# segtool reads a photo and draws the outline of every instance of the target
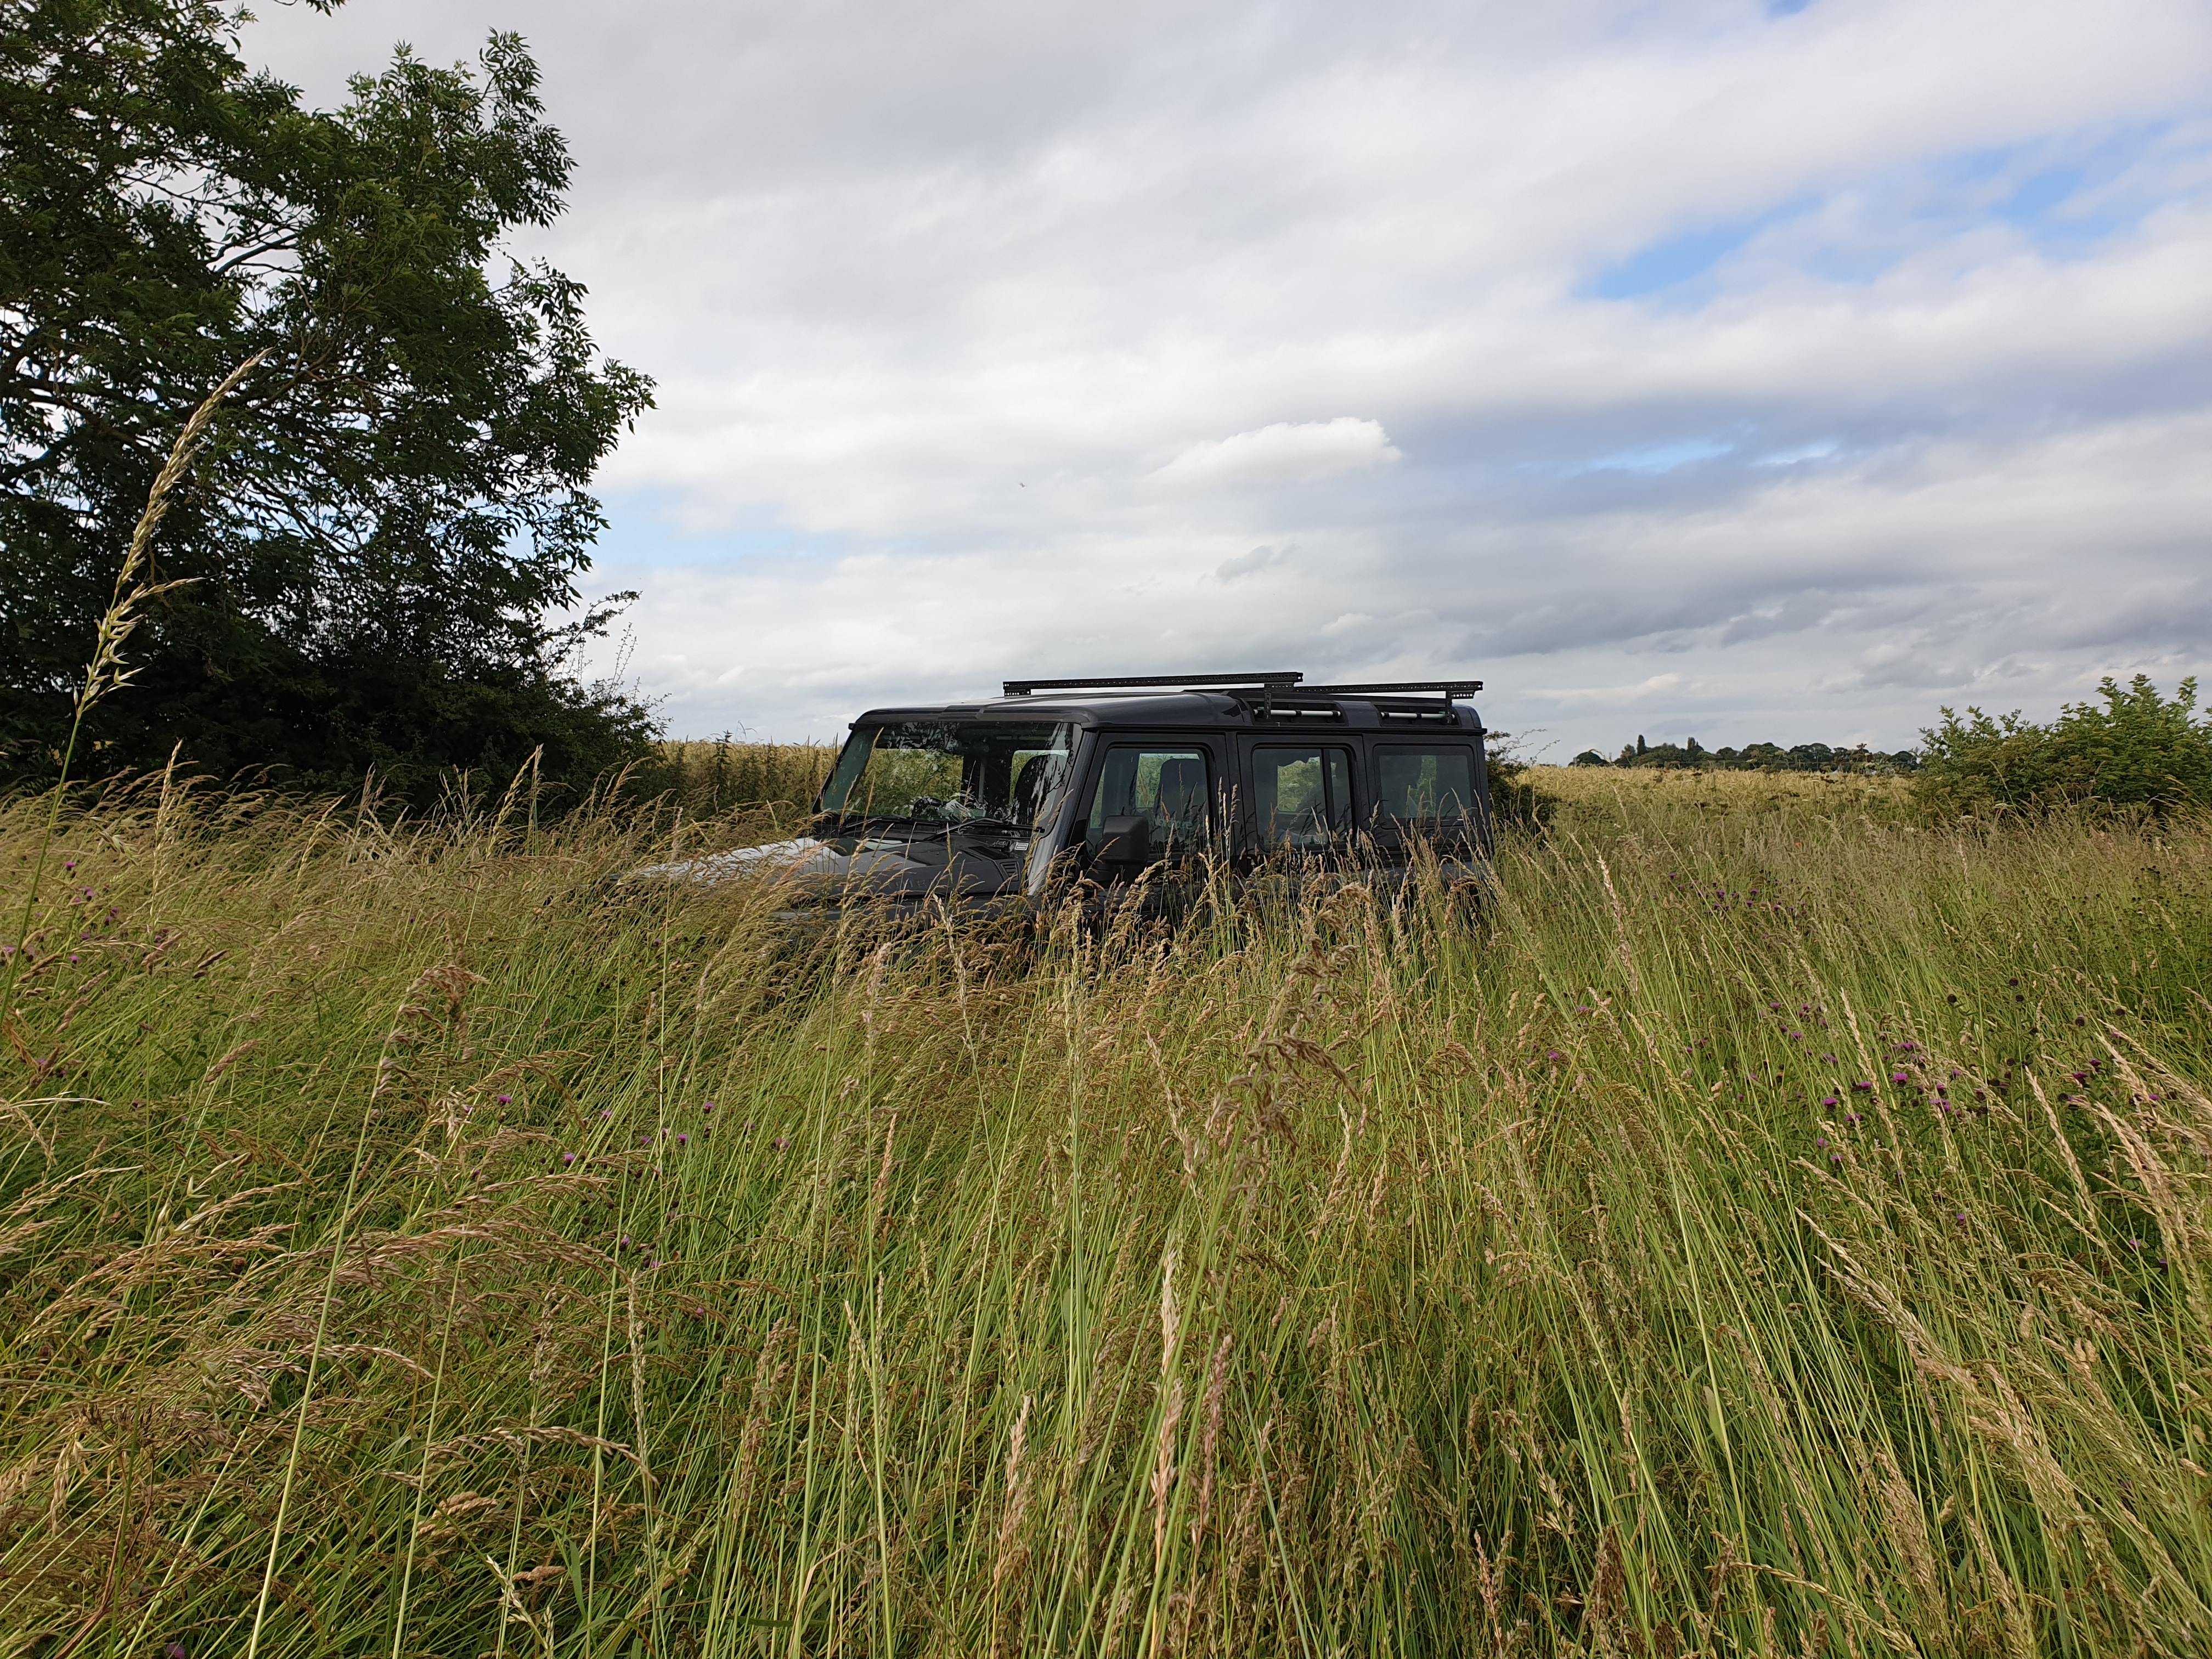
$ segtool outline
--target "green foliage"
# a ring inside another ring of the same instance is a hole
[[[2191,819],[2153,839],[2038,821],[1939,836],[1866,818],[1885,782],[1582,775],[1576,834],[1510,840],[1477,922],[1437,892],[1343,893],[1160,939],[1059,939],[1026,963],[989,929],[939,919],[894,951],[860,929],[809,950],[781,929],[775,883],[628,890],[609,878],[646,860],[713,850],[657,820],[576,814],[544,832],[486,811],[409,826],[238,798],[123,797],[64,825],[70,886],[47,901],[5,1029],[0,1133],[0,1652],[242,1655],[261,1605],[258,1659],[375,1655],[1133,1654],[2109,1656],[2201,1651],[2212,1614],[2204,1355],[2212,1350],[2212,1055],[2199,989],[2212,971],[2212,835]],[[44,820],[25,800],[0,809],[0,869],[24,868]],[[1700,817],[1689,801],[1773,795],[1792,806]]]
[[[1668,744],[1648,745],[1641,736],[1610,764],[1664,769],[1833,773],[1875,776],[1913,770],[1919,763],[1912,750],[1882,755],[1861,744],[1844,750],[1814,742],[1786,749],[1768,742],[1708,751],[1692,737],[1681,745]],[[1597,765],[1608,764],[1593,750],[1577,758],[1575,764]]]
[[[344,784],[374,766],[395,789],[426,796],[449,767],[512,771],[542,745],[544,763],[576,780],[644,750],[652,721],[632,701],[579,686],[562,670],[567,651],[610,618],[604,605],[567,629],[546,619],[573,605],[603,517],[585,485],[625,425],[651,402],[647,380],[595,353],[577,285],[549,266],[502,261],[502,238],[557,214],[571,165],[560,134],[542,120],[535,67],[517,36],[494,35],[473,70],[432,68],[404,52],[332,112],[303,110],[295,90],[244,68],[234,17],[207,0],[11,0],[0,42],[0,744],[11,776],[45,777],[131,526],[183,416],[234,365],[265,348],[270,357],[225,404],[192,487],[175,495],[155,550],[158,577],[189,584],[163,596],[131,644],[140,680],[90,720],[91,764],[109,772],[161,765],[180,738],[185,760],[220,773],[271,765],[301,785]]]
[[[2193,678],[2182,680],[2173,698],[2165,699],[2148,676],[2137,674],[2124,690],[2110,677],[2099,684],[2102,702],[2065,705],[2057,720],[2046,726],[2027,722],[2018,710],[1996,720],[1970,706],[1964,719],[1946,706],[1940,726],[1923,731],[1923,767],[1917,789],[1923,805],[1942,812],[2035,811],[2075,805],[2142,808],[2162,813],[2184,805],[2212,803],[2212,718],[2197,715],[2197,684]]]

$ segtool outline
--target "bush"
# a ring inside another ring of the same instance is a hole
[[[2030,723],[2017,711],[1996,720],[1970,706],[1964,719],[1947,706],[1941,726],[1923,731],[1924,748],[1916,791],[1924,805],[1945,814],[2045,811],[2076,805],[2144,808],[2160,814],[2179,806],[2212,802],[2212,719],[2196,715],[2197,680],[2184,678],[2172,701],[2163,698],[2148,676],[2138,674],[2124,690],[2110,677],[2099,684],[2103,703],[2068,704],[2048,727]]]

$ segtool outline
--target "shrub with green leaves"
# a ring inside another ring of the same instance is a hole
[[[2083,803],[2164,811],[2182,805],[2212,803],[2212,718],[2197,715],[2197,680],[2184,678],[2172,700],[2165,699],[2148,676],[2137,674],[2124,690],[2109,677],[2099,685],[2102,703],[2068,704],[2048,726],[2028,723],[2018,711],[1996,719],[1970,706],[1964,719],[1947,706],[1940,726],[1923,731],[1923,770],[1916,783],[1923,804],[1944,813],[2035,811]]]

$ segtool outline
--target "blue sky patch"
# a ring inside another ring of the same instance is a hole
[[[1589,291],[1596,298],[1611,301],[1640,298],[1669,289],[1704,274],[1772,221],[1775,216],[1769,213],[1747,221],[1690,231],[1653,243],[1601,273]]]

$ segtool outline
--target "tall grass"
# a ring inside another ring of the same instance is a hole
[[[1898,821],[1876,787],[1583,781],[1539,770],[1561,803],[1548,835],[1502,850],[1497,900],[1472,923],[1440,893],[1341,891],[1281,915],[1212,918],[1171,939],[1010,938],[945,918],[896,949],[858,933],[797,945],[775,928],[772,888],[629,890],[609,877],[694,848],[668,820],[580,812],[549,831],[489,817],[392,830],[356,813],[149,791],[70,817],[9,1023],[0,1177],[0,1653],[200,1654],[263,1654],[2197,1653],[2212,1631],[2206,970],[2212,963],[2212,836],[2199,820],[2134,833],[2059,823],[1942,834]],[[41,820],[27,802],[0,815],[0,869],[27,870]]]
[[[670,799],[696,818],[744,812],[777,832],[790,833],[802,825],[837,756],[835,745],[741,742],[726,734],[713,740],[671,740],[657,746],[662,776],[655,780],[665,787]]]

